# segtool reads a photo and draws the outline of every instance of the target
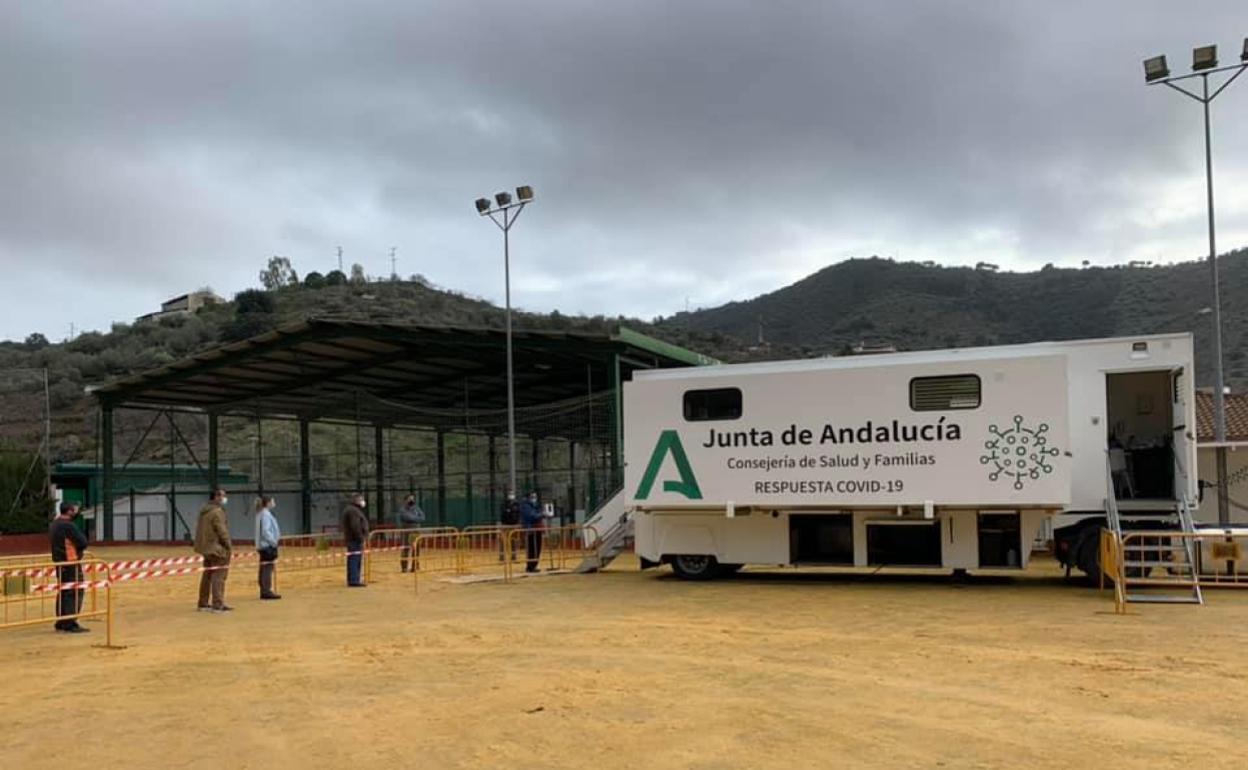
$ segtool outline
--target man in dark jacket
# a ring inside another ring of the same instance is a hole
[[[343,535],[347,553],[347,585],[351,587],[364,587],[361,576],[362,554],[369,532],[369,524],[364,512],[366,501],[362,493],[354,493],[342,512],[340,527]]]
[[[524,529],[525,535],[527,564],[525,572],[534,573],[539,571],[538,565],[540,561],[545,520],[536,491],[530,491],[524,502],[520,506],[521,525]]]
[[[58,584],[70,585],[82,582],[82,571],[80,562],[87,547],[87,539],[74,523],[79,513],[78,505],[63,501],[59,507],[59,514],[53,521],[49,529],[50,547],[52,559],[57,565]],[[75,616],[81,611],[83,591],[80,587],[60,588],[58,593],[56,631],[66,633],[83,633],[91,630],[80,625]]]
[[[517,501],[514,490],[509,490],[501,508],[499,518],[499,562],[505,561],[505,553],[511,551],[511,560],[515,562],[516,556],[515,549],[519,543],[510,535],[520,526],[520,505]]]

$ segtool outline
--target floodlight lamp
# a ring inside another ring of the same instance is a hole
[[[1159,79],[1169,77],[1170,73],[1166,61],[1166,57],[1163,55],[1154,57],[1144,60],[1144,67],[1146,78],[1146,82],[1152,82]]]
[[[510,193],[504,192],[497,192],[494,197],[497,204],[500,208],[509,205],[511,202],[511,197]]]
[[[1195,71],[1210,69],[1217,67],[1217,45],[1209,45],[1200,47],[1194,49],[1193,54],[1193,62],[1192,69]]]
[[[491,205],[489,198],[478,198],[475,202],[476,209],[478,213],[483,215],[489,212]]]
[[[534,196],[532,187],[525,185],[516,188],[516,197],[522,202],[527,202],[532,200]]]

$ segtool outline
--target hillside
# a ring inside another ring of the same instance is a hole
[[[66,343],[51,344],[34,334],[24,342],[0,342],[0,448],[34,449],[40,445],[44,428],[43,368],[49,371],[49,392],[53,421],[53,458],[92,461],[95,450],[95,413],[93,402],[84,395],[84,387],[156,367],[223,343],[261,333],[280,324],[314,317],[503,328],[504,311],[488,302],[429,285],[422,280],[348,281],[329,286],[310,276],[303,282],[292,280],[277,288],[241,292],[232,302],[203,308],[193,315],[132,323],[115,323],[109,332],[87,332]],[[566,316],[559,313],[541,314],[517,312],[513,318],[518,329],[546,329],[604,331],[619,323],[726,360],[743,360],[757,354],[735,339],[714,331],[691,331],[678,327],[659,329],[638,319]],[[162,460],[158,454],[143,459]]]
[[[908,350],[1174,331],[1196,332],[1198,381],[1208,385],[1212,375],[1208,316],[1196,313],[1208,304],[1208,270],[1203,262],[1144,268],[1043,269],[1032,273],[1006,273],[955,267],[949,268],[875,258],[851,260],[826,268],[786,288],[748,300],[646,323],[635,319],[516,313],[517,328],[603,330],[621,322],[666,340],[730,361],[837,354],[860,342],[889,344]],[[297,282],[292,274],[268,290],[248,290],[237,295],[235,301],[203,309],[192,316],[113,326],[108,333],[89,332],[65,343],[50,344],[34,335],[25,342],[0,342],[0,447],[38,447],[43,428],[42,368],[50,372],[54,458],[90,460],[95,450],[94,409],[82,390],[87,385],[142,371],[226,342],[259,333],[282,323],[312,317],[502,327],[504,311],[488,302],[429,285],[421,279],[385,281],[341,280],[329,286],[320,275]],[[1220,259],[1227,382],[1238,390],[1248,386],[1248,306],[1248,250],[1239,250]],[[756,345],[760,324],[766,345]]]
[[[1209,305],[1209,276],[1207,262],[1189,262],[1169,266],[1068,269],[1050,267],[1031,273],[995,272],[968,268],[930,266],[873,258],[851,260],[826,268],[790,286],[749,300],[675,316],[659,322],[658,329],[683,329],[757,340],[760,324],[765,340],[772,345],[799,349],[803,355],[837,354],[860,342],[892,344],[900,351],[1191,330],[1196,335],[1198,382],[1206,386],[1212,379],[1211,315],[1196,312]],[[1242,390],[1248,383],[1248,249],[1242,249],[1219,258],[1227,383]]]

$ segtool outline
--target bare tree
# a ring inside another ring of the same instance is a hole
[[[273,291],[286,286],[298,285],[298,277],[287,257],[275,255],[269,259],[266,269],[260,272],[259,279],[266,290]]]

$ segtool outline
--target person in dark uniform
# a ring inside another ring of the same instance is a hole
[[[527,565],[526,572],[535,573],[539,571],[538,567],[541,555],[545,521],[536,491],[530,491],[520,506],[521,523],[525,533]]]
[[[516,545],[511,538],[511,533],[520,527],[520,506],[513,490],[509,490],[501,508],[499,518],[499,528],[500,532],[498,540],[499,550],[499,562],[505,561],[505,553],[511,550],[511,561],[516,561],[516,555],[512,548]]]
[[[354,493],[343,509],[340,522],[340,527],[347,553],[346,565],[348,587],[361,587],[366,586],[361,577],[362,553],[366,545],[369,533],[369,523],[365,514],[366,500],[362,493]]]
[[[57,565],[58,584],[82,583],[82,570],[80,562],[88,544],[87,538],[74,523],[79,513],[79,506],[73,503],[62,502],[59,507],[59,514],[53,521],[49,529],[50,547],[52,559]],[[80,625],[75,616],[80,610],[82,605],[83,589],[76,587],[60,589],[58,593],[56,631],[64,633],[83,633],[91,630]]]

